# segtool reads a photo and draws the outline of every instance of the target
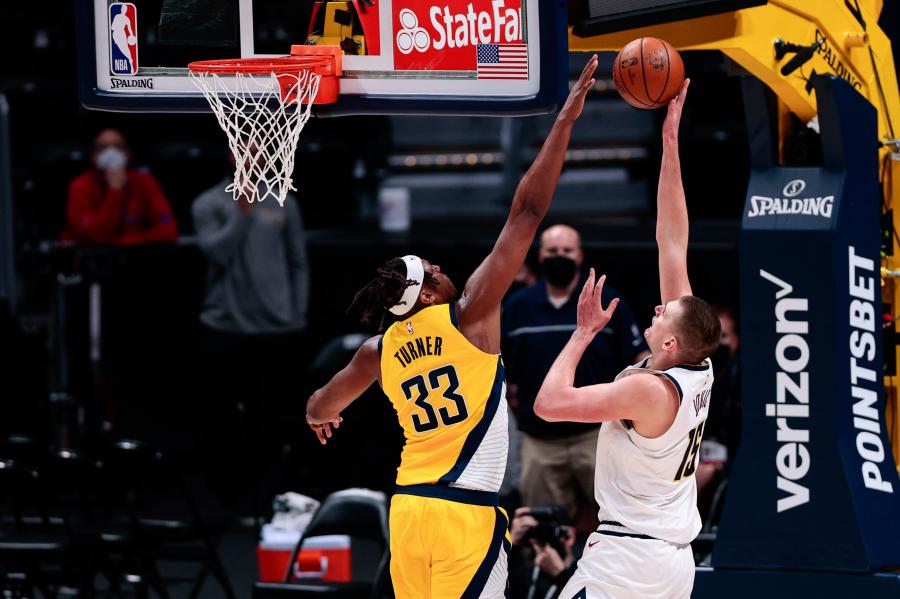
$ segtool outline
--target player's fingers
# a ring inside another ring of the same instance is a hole
[[[322,429],[326,437],[329,438],[333,435],[332,434],[331,428],[329,423],[325,423],[322,425]]]
[[[582,73],[579,79],[582,83],[591,77],[596,69],[598,62],[598,58],[595,53],[588,61],[584,68]]]
[[[683,83],[679,91],[673,99],[673,103],[679,108],[683,106],[686,99],[688,88],[690,84],[690,79],[686,78]]]
[[[606,310],[606,314],[611,316],[615,310],[619,302],[619,298],[613,298],[615,299],[611,300],[609,305]]]
[[[604,284],[606,279],[606,275],[601,275],[597,282],[593,291],[594,297],[599,308],[602,312],[603,307],[602,304],[602,293]]]
[[[591,295],[591,281],[588,279],[583,286],[580,294],[578,303],[579,307],[584,307],[589,300]]]
[[[326,440],[322,433],[321,429],[322,428],[318,427],[313,429],[319,440],[321,444],[325,445],[326,444]]]

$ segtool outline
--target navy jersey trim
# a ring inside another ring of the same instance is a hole
[[[396,485],[395,494],[410,495],[440,499],[473,505],[497,507],[500,503],[498,494],[485,491],[478,491],[443,485],[418,484],[416,485]]]
[[[506,539],[506,534],[508,523],[506,516],[499,508],[495,508],[495,524],[491,542],[484,559],[479,566],[472,579],[460,599],[478,599],[481,595],[493,569],[498,559],[501,548],[509,552],[509,545]]]
[[[627,533],[605,530],[600,530],[599,533],[600,534],[608,536],[633,538],[651,540],[655,538],[647,535]]]
[[[674,368],[692,371],[700,372],[705,371],[709,369],[709,363],[707,360],[706,363],[698,365],[680,364],[670,367],[674,369]]]
[[[679,384],[675,378],[665,372],[660,372],[659,374],[664,377],[671,382],[674,386],[678,394],[679,398],[679,404],[683,399],[683,392]]]
[[[382,353],[383,339],[384,335],[380,336],[377,345],[377,349],[379,357],[381,357]]]
[[[497,412],[503,387],[504,377],[504,369],[501,358],[497,356],[497,368],[493,385],[481,420],[468,435],[458,458],[453,467],[439,479],[438,483],[448,484],[456,481],[464,471],[483,440]]]
[[[456,306],[455,302],[449,304],[449,317],[452,325],[455,329],[459,330],[458,320],[456,313]]]
[[[597,529],[597,533],[609,536],[634,538],[651,540],[655,539],[655,537],[635,532],[618,522],[605,520],[601,521]],[[612,530],[603,527],[611,527],[609,526],[620,528],[625,530]]]

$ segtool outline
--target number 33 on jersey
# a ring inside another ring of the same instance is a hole
[[[424,309],[407,319],[391,324],[380,341],[382,387],[396,411],[406,439],[397,478],[397,485],[440,484],[493,492],[498,490],[504,473],[508,446],[507,417],[503,364],[500,356],[483,352],[471,344],[458,330],[454,304],[443,304]]]

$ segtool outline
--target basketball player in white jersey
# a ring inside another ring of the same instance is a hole
[[[709,357],[718,344],[720,329],[718,317],[706,302],[693,296],[687,273],[688,219],[678,157],[678,129],[689,81],[685,81],[678,96],[670,102],[663,130],[663,154],[658,193],[657,241],[659,250],[659,271],[662,302],[645,334],[652,356],[620,373],[614,382],[578,388],[573,386],[576,367],[590,341],[607,324],[619,300],[613,299],[605,310],[600,301],[605,275],[595,283],[593,268],[579,300],[576,330],[548,373],[534,405],[536,414],[548,421],[605,422],[599,433],[594,493],[599,506],[599,529],[589,537],[576,572],[559,596],[564,599],[685,599],[691,596],[695,566],[690,545],[702,526],[696,503],[695,473],[714,375]]]

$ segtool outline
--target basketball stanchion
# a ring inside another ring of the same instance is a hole
[[[187,65],[193,82],[203,93],[226,135],[235,160],[234,180],[226,189],[236,200],[243,198],[250,203],[272,197],[283,205],[288,192],[294,189],[292,175],[299,136],[310,116],[313,104],[333,103],[338,99],[341,70],[341,49],[336,46],[308,46],[294,45],[291,56],[283,57],[212,60],[193,62]]]

